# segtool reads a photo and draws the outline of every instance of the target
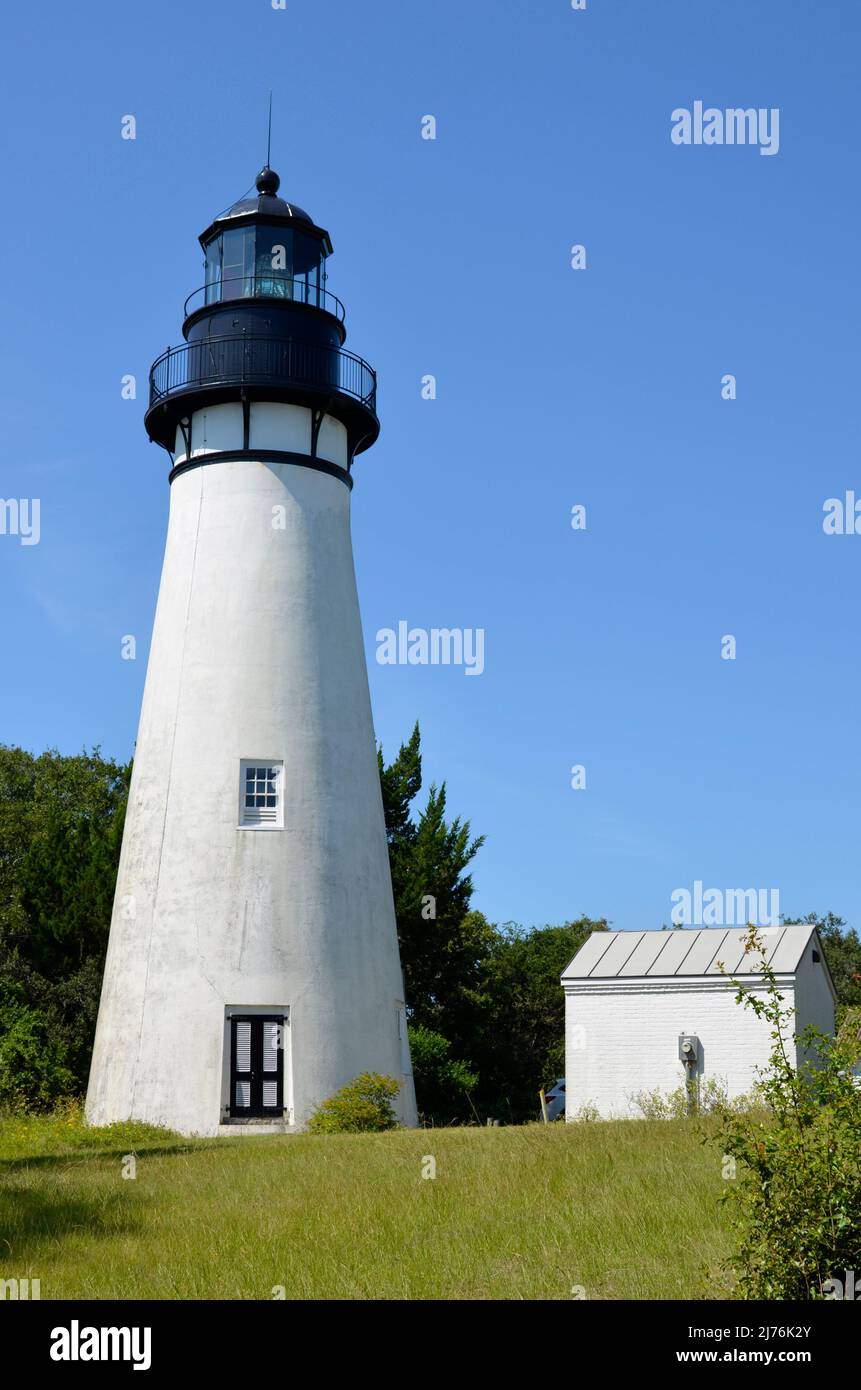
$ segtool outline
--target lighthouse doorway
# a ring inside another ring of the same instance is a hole
[[[230,1114],[231,1118],[282,1117],[284,1110],[284,1075],[285,1021],[283,1015],[234,1015],[231,1019],[230,1057]]]

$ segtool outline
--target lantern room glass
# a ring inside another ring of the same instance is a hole
[[[238,229],[228,229],[208,243],[205,249],[206,263],[205,304],[249,297],[287,299],[317,305],[322,304],[321,283],[326,278],[322,268],[326,255],[320,240],[303,232],[282,226],[261,224]]]

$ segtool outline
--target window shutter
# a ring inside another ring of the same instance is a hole
[[[236,1045],[237,1059],[236,1063],[237,1071],[242,1073],[251,1072],[251,1024],[249,1020],[236,1023]]]
[[[264,1028],[263,1051],[263,1069],[265,1073],[277,1073],[278,1069],[279,1037],[279,1031],[282,1025],[267,1022]]]
[[[249,1074],[249,1080],[236,1080],[235,1107],[240,1108],[249,1108],[251,1104],[251,1083],[250,1079],[251,1065],[251,1023],[246,1021],[235,1023],[236,1072]]]
[[[263,1033],[263,1067],[264,1077],[262,1087],[262,1100],[264,1107],[276,1107],[278,1103],[278,1083],[277,1078],[279,1066],[280,1036],[281,1024],[267,1021],[264,1026]],[[273,1079],[266,1079],[268,1073]]]

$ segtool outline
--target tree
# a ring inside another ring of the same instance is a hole
[[[464,1063],[453,1058],[449,1041],[441,1035],[421,1025],[410,1025],[409,1030],[409,1041],[419,1115],[426,1122],[441,1124],[464,1118],[470,1114],[470,1094],[477,1087],[478,1077]]]
[[[0,746],[0,1039],[0,1069],[5,1067],[6,1081],[0,1075],[0,1092],[15,1090],[42,1104],[85,1087],[95,1026],[131,768],[102,758],[98,749],[67,758],[52,750],[36,757],[20,749]]]
[[[499,1120],[519,1122],[536,1118],[539,1112],[538,1089],[565,1074],[564,993],[559,980],[564,968],[592,931],[610,929],[606,919],[593,920],[583,917],[559,926],[538,927],[528,931],[510,925],[498,931],[483,970],[482,990],[485,1006],[480,1036],[470,1055],[480,1075],[475,1104]]]
[[[441,1033],[464,1056],[462,1045],[475,1014],[482,964],[493,941],[494,930],[481,914],[468,911],[474,886],[466,869],[483,843],[483,837],[471,838],[469,821],[446,820],[446,787],[431,785],[424,810],[414,820],[411,807],[423,786],[419,725],[390,765],[386,765],[380,749],[379,762],[399,943],[410,1022]]]

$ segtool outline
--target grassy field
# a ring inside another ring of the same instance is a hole
[[[727,1291],[719,1268],[730,1251],[726,1225],[717,1200],[721,1188],[720,1153],[690,1121],[640,1121],[485,1129],[447,1129],[350,1136],[299,1136],[191,1141],[137,1124],[88,1131],[73,1110],[61,1118],[0,1118],[0,1278],[39,1278],[42,1298],[269,1299],[280,1284],[290,1299],[570,1299],[578,1285],[589,1299],[718,1297]],[[123,1179],[123,1155],[136,1154],[136,1178]],[[435,1158],[436,1178],[422,1178],[423,1159]]]

